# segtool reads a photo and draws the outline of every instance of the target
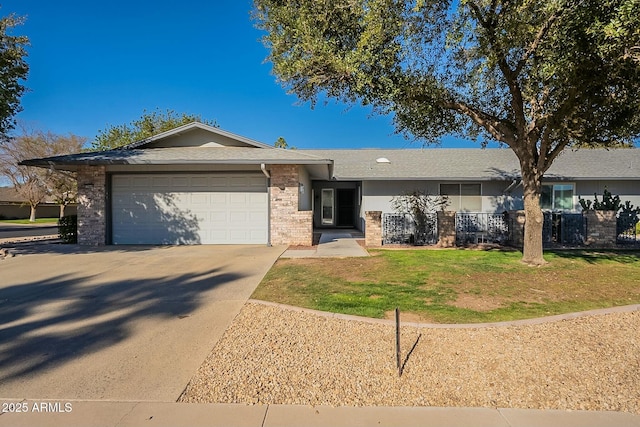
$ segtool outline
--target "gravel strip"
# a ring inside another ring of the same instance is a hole
[[[398,375],[395,356],[395,326],[331,318],[279,307],[247,303],[190,382],[179,401],[188,402],[354,406],[402,406],[481,407],[625,411],[640,414],[640,312],[606,314],[535,325],[492,327],[476,329],[447,329],[402,327],[401,336],[402,359],[406,362],[402,375]]]

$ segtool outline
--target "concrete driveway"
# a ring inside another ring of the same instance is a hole
[[[222,334],[265,274],[285,248],[260,246],[211,246],[82,248],[75,245],[36,245],[14,250],[16,257],[0,259],[0,398],[175,401]]]

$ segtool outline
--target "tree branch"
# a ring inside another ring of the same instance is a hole
[[[524,136],[526,129],[526,121],[522,91],[518,81],[518,77],[521,70],[512,70],[508,62],[505,54],[500,44],[496,35],[496,31],[497,19],[501,13],[496,14],[495,2],[491,5],[492,18],[484,18],[480,7],[471,0],[469,4],[473,14],[486,33],[490,48],[496,55],[498,66],[507,84],[511,98],[511,106],[514,116],[516,129],[518,134]]]
[[[460,101],[446,101],[442,103],[442,107],[456,111],[470,118],[473,122],[487,130],[495,139],[504,143],[513,148],[516,141],[516,134],[512,128],[511,123],[484,112],[465,103]]]
[[[540,44],[547,34],[554,22],[561,16],[565,9],[559,9],[551,15],[539,30],[536,36],[522,56],[516,65],[514,72],[519,75],[527,61],[535,52],[538,48]]]

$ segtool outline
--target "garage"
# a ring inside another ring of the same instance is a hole
[[[111,176],[111,244],[267,244],[269,223],[268,216],[268,197],[266,177],[260,173],[159,173],[155,174],[115,174]]]

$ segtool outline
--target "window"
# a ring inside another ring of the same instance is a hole
[[[440,195],[447,195],[449,202],[447,209],[455,211],[482,212],[481,184],[440,184]]]
[[[333,224],[334,220],[334,189],[321,189],[321,221],[323,225],[328,225]]]
[[[565,211],[570,210],[574,210],[574,204],[573,195],[574,191],[573,184],[542,184],[540,203],[542,209],[555,210],[561,210]]]

